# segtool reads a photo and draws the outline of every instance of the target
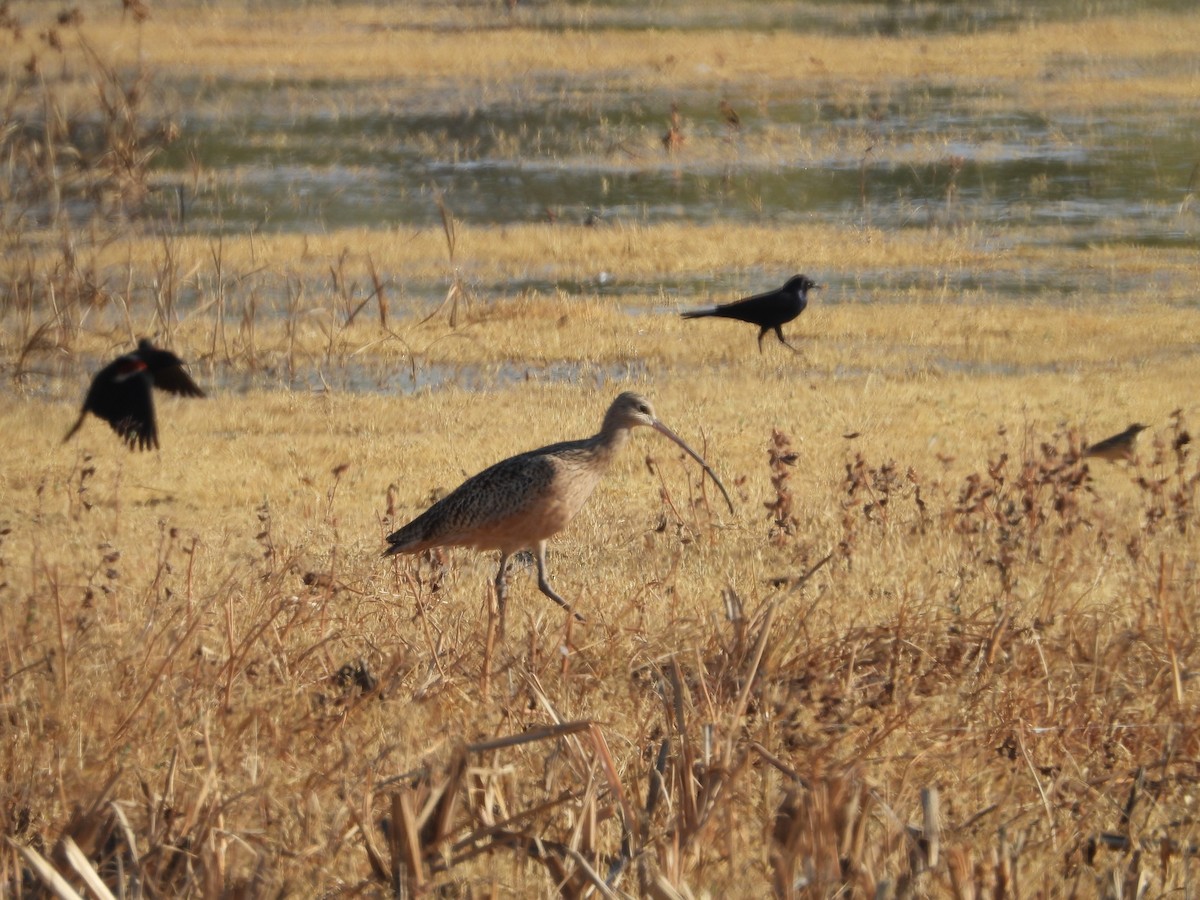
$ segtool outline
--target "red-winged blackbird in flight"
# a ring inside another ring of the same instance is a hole
[[[182,396],[199,397],[205,396],[186,371],[184,362],[172,352],[155,347],[148,339],[141,339],[136,350],[117,358],[102,368],[93,378],[77,421],[64,438],[64,442],[70,439],[80,427],[89,412],[106,421],[131,449],[146,449],[159,447],[152,391],[154,387]]]

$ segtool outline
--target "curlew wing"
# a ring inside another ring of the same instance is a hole
[[[557,530],[557,517],[553,512],[553,487],[557,471],[554,460],[539,450],[504,460],[473,476],[409,523],[387,537],[389,546],[384,555],[419,551],[432,546],[461,546],[512,551],[528,547]],[[553,528],[546,535],[537,536],[547,528]]]

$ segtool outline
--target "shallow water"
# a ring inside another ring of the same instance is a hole
[[[823,223],[901,230],[979,226],[1000,246],[1019,241],[1021,228],[1054,225],[1053,240],[1068,248],[1116,242],[1153,247],[1200,248],[1200,217],[1193,195],[1200,184],[1200,103],[1186,109],[1130,108],[1101,116],[1025,111],[988,84],[957,86],[909,81],[866,92],[796,75],[761,84],[726,83],[721,89],[654,91],[617,77],[605,84],[561,77],[482,86],[400,82],[357,85],[328,80],[249,85],[234,80],[160,85],[180,111],[184,138],[158,159],[158,177],[181,192],[183,217],[173,188],[155,194],[160,214],[191,234],[318,233],[341,227],[441,228],[434,192],[441,191],[458,221],[487,225],[554,221],[559,228],[669,222]],[[523,3],[518,9],[544,27],[671,27],[893,34],[1007,28],[1030,17],[1061,18],[1075,14],[1075,3],[955,2],[860,3],[634,3]],[[974,277],[969,271],[931,273],[916,266],[860,271],[831,282],[818,298],[823,303],[896,294],[935,283],[963,302],[1112,296],[1156,281],[1154,272],[1129,285],[1104,272],[1058,271],[1048,265]],[[527,278],[491,283],[462,272],[466,290],[481,302],[533,292],[609,297],[653,308],[703,297],[703,302],[777,284],[781,275],[731,260],[728,268],[675,279],[632,278],[617,270],[561,281],[533,268]],[[300,376],[266,373],[295,388],[411,391],[445,383],[494,383],[529,373],[422,370],[415,376],[319,369]],[[289,284],[250,275],[230,295],[267,315],[287,312]],[[432,310],[446,295],[445,283],[405,280],[405,300],[421,310]],[[668,154],[660,143],[672,103],[678,103],[688,140],[680,152]],[[1158,75],[1193,74],[1200,61],[1166,58],[1141,65],[1162,68]],[[1066,49],[1052,65],[1061,71],[1104,64]],[[181,308],[200,308],[204,284],[181,285]],[[728,128],[717,107],[724,98],[740,111],[740,129]],[[1088,6],[1093,14],[1133,9],[1129,2],[1106,0]],[[575,379],[580,372],[549,369],[532,377]],[[1178,11],[1191,6],[1166,0],[1138,7]],[[303,285],[306,297],[327,297],[329,284]],[[197,186],[191,172],[212,173]],[[458,27],[448,7],[445,28]]]
[[[462,222],[494,225],[555,220],[563,226],[620,222],[824,222],[896,229],[983,223],[1069,226],[1068,243],[1112,239],[1152,245],[1198,246],[1197,217],[1190,199],[1196,187],[1200,109],[1181,117],[1153,109],[1129,110],[1109,119],[1041,115],[1014,110],[981,113],[973,98],[948,90],[921,89],[853,103],[814,94],[761,106],[732,88],[724,94],[741,112],[741,129],[732,132],[720,118],[715,94],[632,96],[628,91],[560,84],[484,102],[450,91],[409,104],[407,86],[373,87],[369,96],[332,85],[289,84],[255,92],[231,84],[191,101],[197,110],[183,122],[188,140],[162,160],[160,173],[184,185],[185,229],[202,233],[311,232],[356,225],[438,227],[440,217],[432,193],[441,189],[452,212]],[[678,101],[689,139],[682,152],[669,156],[658,143],[672,101]],[[185,178],[188,152],[217,175],[214,189],[193,193]],[[219,95],[222,112],[205,114]]]
[[[1013,111],[973,115],[969,99],[946,92],[922,92],[920,98],[892,96],[886,116],[876,119],[816,98],[771,106],[766,116],[732,96],[743,109],[741,131],[730,133],[716,114],[717,97],[689,98],[681,108],[697,150],[670,159],[657,143],[669,97],[640,98],[637,110],[627,94],[600,92],[588,101],[589,115],[532,101],[528,107],[495,107],[460,113],[407,111],[399,97],[379,109],[347,99],[341,116],[315,113],[314,91],[296,85],[250,104],[256,114],[193,119],[186,124],[202,163],[220,173],[215,191],[185,197],[185,230],[203,233],[316,232],[351,226],[440,228],[433,190],[439,188],[459,221],[489,225],[556,220],[558,227],[669,222],[833,223],[900,229],[1056,225],[1064,247],[1115,241],[1150,246],[1200,247],[1200,223],[1194,202],[1200,115],[1168,117],[1154,110],[1133,111],[1112,120],[1041,116]],[[531,279],[525,284],[471,285],[479,296],[534,290],[608,294],[673,292],[680,286],[630,283],[619,273],[598,273],[581,283]],[[1053,289],[1060,276],[1049,271],[1022,273],[999,288],[1006,295],[1027,296]],[[894,289],[906,276],[894,273],[859,273],[856,288]],[[410,294],[429,304],[444,296],[445,285],[410,285]],[[328,103],[336,103],[338,89],[326,87]],[[836,290],[821,299],[837,301]]]

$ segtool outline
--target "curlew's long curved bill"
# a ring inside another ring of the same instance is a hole
[[[702,466],[703,470],[709,475],[720,490],[728,505],[731,513],[735,512],[733,503],[726,489],[716,474],[706,461],[697,453],[681,438],[659,420],[653,419],[651,424],[654,429],[677,444]]]

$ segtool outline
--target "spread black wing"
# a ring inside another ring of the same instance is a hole
[[[144,363],[133,353],[109,363],[95,375],[87,393],[79,420],[63,440],[69,439],[79,427],[85,414],[90,412],[108,423],[131,449],[146,449],[159,447],[152,394],[152,379]]]
[[[203,397],[204,393],[187,372],[183,361],[172,352],[155,347],[149,340],[142,339],[135,351],[120,357],[103,367],[93,378],[78,419],[63,440],[69,440],[79,428],[89,412],[106,421],[131,449],[151,449],[159,446],[153,396],[154,386],[179,396]]]
[[[205,393],[193,380],[186,370],[184,362],[172,352],[155,347],[148,339],[141,339],[136,354],[146,365],[153,379],[154,386],[170,393],[182,396],[203,397]]]

